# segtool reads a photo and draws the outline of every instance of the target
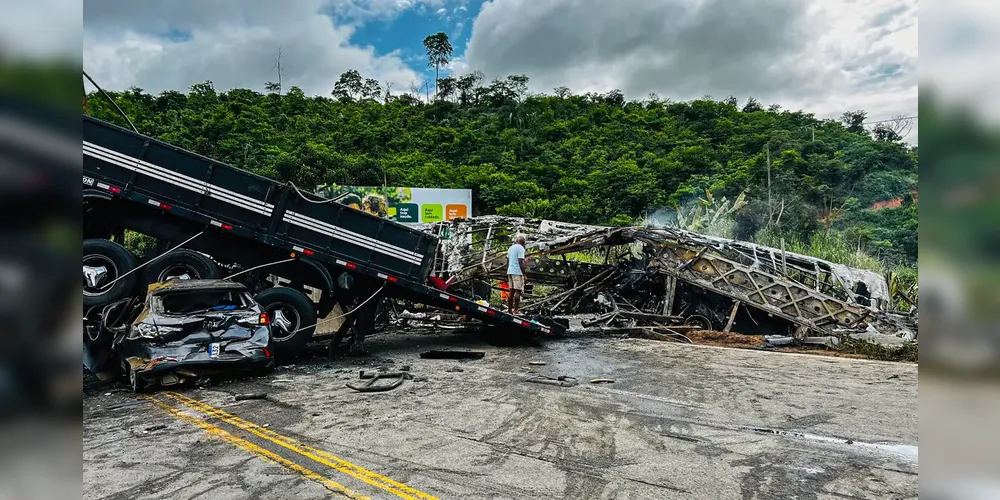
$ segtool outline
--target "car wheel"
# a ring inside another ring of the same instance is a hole
[[[82,247],[83,261],[83,303],[85,307],[101,307],[126,297],[132,290],[136,282],[136,273],[127,274],[136,267],[136,259],[132,252],[119,244],[108,240],[100,239],[89,239],[83,241]]]

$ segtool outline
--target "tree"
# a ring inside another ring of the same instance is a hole
[[[440,77],[437,90],[438,104],[428,98],[430,77],[389,98],[391,85],[350,70],[339,76],[331,96],[309,96],[294,85],[269,94],[243,88],[217,92],[210,82],[194,85],[188,92],[166,91],[153,96],[138,87],[111,94],[143,133],[264,176],[310,188],[318,184],[387,183],[417,187],[472,188],[474,215],[509,214],[601,225],[630,224],[656,213],[690,212],[702,197],[735,200],[745,189],[747,206],[719,225],[728,234],[771,244],[784,237],[787,242],[849,241],[852,248],[863,247],[888,263],[916,264],[917,203],[906,196],[918,183],[918,151],[894,138],[904,134],[910,119],[878,121],[868,134],[865,112],[848,113],[846,120],[822,120],[802,111],[742,112],[735,99],[677,102],[627,101],[623,93],[573,95],[568,88],[556,88],[554,96],[528,94],[524,75],[502,76],[484,84],[482,72]],[[121,115],[104,99],[90,93],[88,102],[93,116],[127,127]],[[886,201],[890,206],[873,210],[874,203]],[[443,104],[457,98],[460,106]]]
[[[511,75],[507,77],[506,82],[508,87],[518,101],[527,94],[527,86],[529,79],[526,75],[521,74],[519,75]]]
[[[335,83],[334,88],[331,94],[336,98],[340,100],[352,100],[361,95],[365,88],[365,80],[357,70],[351,69],[340,75],[339,80]]]
[[[618,89],[613,89],[602,96],[604,101],[614,106],[619,107],[623,106],[625,102],[625,98],[623,92]]]
[[[365,80],[360,92],[362,99],[377,100],[382,97],[382,88],[377,79],[369,78]]]
[[[884,123],[879,123],[874,126],[872,130],[872,135],[876,141],[885,142],[900,142],[903,138],[900,134],[895,131],[892,127]]]
[[[498,106],[502,106],[515,99],[516,95],[515,91],[511,88],[509,80],[496,78],[491,83],[487,89],[487,96],[493,105]]]
[[[453,53],[453,48],[446,33],[440,32],[433,35],[429,35],[424,39],[423,43],[425,47],[428,59],[428,65],[435,68],[435,96],[437,96],[438,90],[439,74],[439,70],[441,66],[448,64]]]
[[[449,77],[441,78],[438,82],[438,93],[436,97],[443,100],[446,100],[455,93],[457,86],[457,82],[454,77],[448,76]]]
[[[457,85],[459,93],[460,104],[465,105],[475,102],[477,96],[476,95],[475,89],[480,85],[484,78],[483,72],[475,71],[469,74],[464,75],[458,79]]]
[[[859,134],[865,134],[866,132],[864,124],[867,119],[867,112],[860,110],[849,111],[842,114],[841,121],[845,126],[848,132]]]
[[[760,111],[764,109],[762,105],[753,97],[749,97],[747,102],[742,109],[742,112],[746,113],[750,113]]]
[[[384,82],[384,86],[385,92],[383,98],[383,103],[387,104],[393,97],[391,93],[391,89],[395,82],[388,81],[388,80]]]
[[[872,134],[876,141],[887,142],[901,142],[909,133],[912,128],[912,123],[910,118],[897,114],[891,118],[876,124],[872,129]]]

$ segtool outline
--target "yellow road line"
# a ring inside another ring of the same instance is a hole
[[[332,491],[346,496],[355,500],[371,500],[368,496],[361,495],[334,481],[274,453],[255,444],[233,435],[226,431],[207,422],[186,414],[156,398],[146,396],[145,398],[159,406],[172,416],[180,420],[196,425],[206,432],[255,455],[274,462],[302,475],[308,479],[319,482]]]
[[[340,471],[373,486],[380,488],[406,500],[438,500],[436,497],[337,457],[325,451],[306,445],[286,436],[282,435],[219,409],[200,401],[175,392],[166,392],[166,396],[182,404],[191,408],[219,418],[227,423],[336,470]]]

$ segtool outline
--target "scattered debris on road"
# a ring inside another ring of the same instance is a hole
[[[550,377],[541,375],[537,375],[526,379],[527,382],[534,383],[564,387],[571,387],[577,385],[577,380],[575,377],[567,376]]]
[[[432,350],[421,353],[420,357],[424,359],[481,359],[485,357],[485,352],[481,351],[465,351],[443,350]]]
[[[361,378],[369,380],[365,384],[359,385],[348,383],[345,386],[357,392],[366,393],[385,392],[393,390],[401,386],[405,380],[414,378],[412,374],[408,372],[377,372],[367,377],[363,376]],[[377,381],[391,378],[393,381],[388,384],[378,384]]]
[[[129,401],[108,406],[106,410],[117,410],[130,407],[141,405],[149,403],[149,401],[145,399],[141,399],[139,400]]]
[[[412,374],[403,371],[399,371],[389,372],[381,371],[371,372],[361,371],[359,375],[359,379],[366,380],[378,378],[396,378],[400,377],[407,378],[412,377]]]
[[[616,381],[615,379],[607,378],[595,378],[590,381],[591,384],[610,383],[615,383]]]
[[[234,395],[235,401],[254,400],[259,400],[267,398],[267,393],[249,393],[245,394],[238,394]]]

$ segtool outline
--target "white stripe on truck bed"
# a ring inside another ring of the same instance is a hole
[[[262,215],[269,216],[273,213],[274,205],[179,173],[83,140],[83,154],[153,178],[158,180],[184,188]],[[364,248],[368,248],[388,256],[419,266],[423,260],[424,255],[396,246],[387,244],[378,240],[289,210],[283,217],[283,221]]]

